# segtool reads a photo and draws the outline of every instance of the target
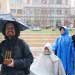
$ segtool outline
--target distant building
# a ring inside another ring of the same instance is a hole
[[[24,8],[24,14],[25,20],[27,23],[41,26],[41,27],[54,26],[59,25],[57,26],[62,25],[66,25],[70,23],[71,19],[70,20],[71,11],[70,4],[71,4],[70,0],[36,0],[38,1],[34,0],[26,0],[26,2]]]
[[[0,0],[0,12],[1,14],[5,13],[9,13],[10,11],[9,4],[9,0]]]
[[[71,17],[73,21],[72,21],[74,29],[75,27],[75,0],[72,0],[71,7]]]
[[[72,11],[71,6],[71,0],[36,0],[38,1],[34,0],[0,0],[1,2],[3,1],[5,2],[2,2],[6,4],[3,4],[3,6],[8,4],[10,6],[5,6],[6,8],[7,9],[3,8],[4,9],[3,11],[7,10],[11,13],[17,18],[25,23],[32,25],[43,27],[59,26],[62,25],[70,25],[73,20],[72,16],[72,12],[70,11]],[[1,7],[1,3],[0,5],[0,9],[2,9]]]
[[[23,23],[24,21],[24,14],[23,10],[24,6],[24,1],[26,0],[10,0],[10,4],[9,2],[10,6],[10,13],[16,17],[17,19],[22,21]]]

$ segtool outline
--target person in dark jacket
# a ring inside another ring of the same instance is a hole
[[[20,29],[16,23],[11,21],[7,21],[9,22],[6,22],[2,30],[2,34],[3,34],[5,38],[0,44],[0,64],[2,64],[1,71],[1,75],[29,75],[30,71],[30,65],[31,65],[33,61],[33,57],[31,52],[30,51],[28,44],[22,40],[23,39],[18,38],[20,34]]]
[[[74,74],[75,75],[75,34],[73,34],[72,37],[72,45],[73,43],[72,49],[73,53],[72,51],[73,55],[73,60],[72,58],[73,62],[73,66]]]

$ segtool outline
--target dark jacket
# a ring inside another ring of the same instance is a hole
[[[74,48],[75,46],[75,35],[72,35],[72,37]]]
[[[33,57],[27,44],[22,40],[18,38],[16,38],[12,40],[8,40],[8,39],[3,41],[0,45],[0,63],[2,64],[1,73],[4,75],[28,75],[30,71],[30,65],[31,65],[33,61]],[[7,66],[3,64],[3,60],[5,56],[5,52],[7,51],[11,51],[12,55],[11,53],[11,56],[14,60],[14,68],[10,67]]]

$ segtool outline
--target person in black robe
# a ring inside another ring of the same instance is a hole
[[[73,45],[72,49],[73,59],[72,58],[73,62],[73,67],[74,75],[75,75],[75,34],[73,34],[72,37],[72,45],[73,43],[72,47]]]
[[[4,26],[2,30],[2,34],[3,34],[5,39],[0,43],[0,64],[2,64],[1,69],[1,75],[29,75],[30,73],[30,65],[32,64],[33,60],[33,56],[31,52],[30,53],[30,49],[27,43],[22,40],[23,39],[18,38],[20,34],[20,29],[16,23],[11,21],[7,21]]]

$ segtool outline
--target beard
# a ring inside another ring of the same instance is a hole
[[[10,31],[6,33],[8,34],[5,36],[9,39],[13,39],[15,36],[14,32]]]

